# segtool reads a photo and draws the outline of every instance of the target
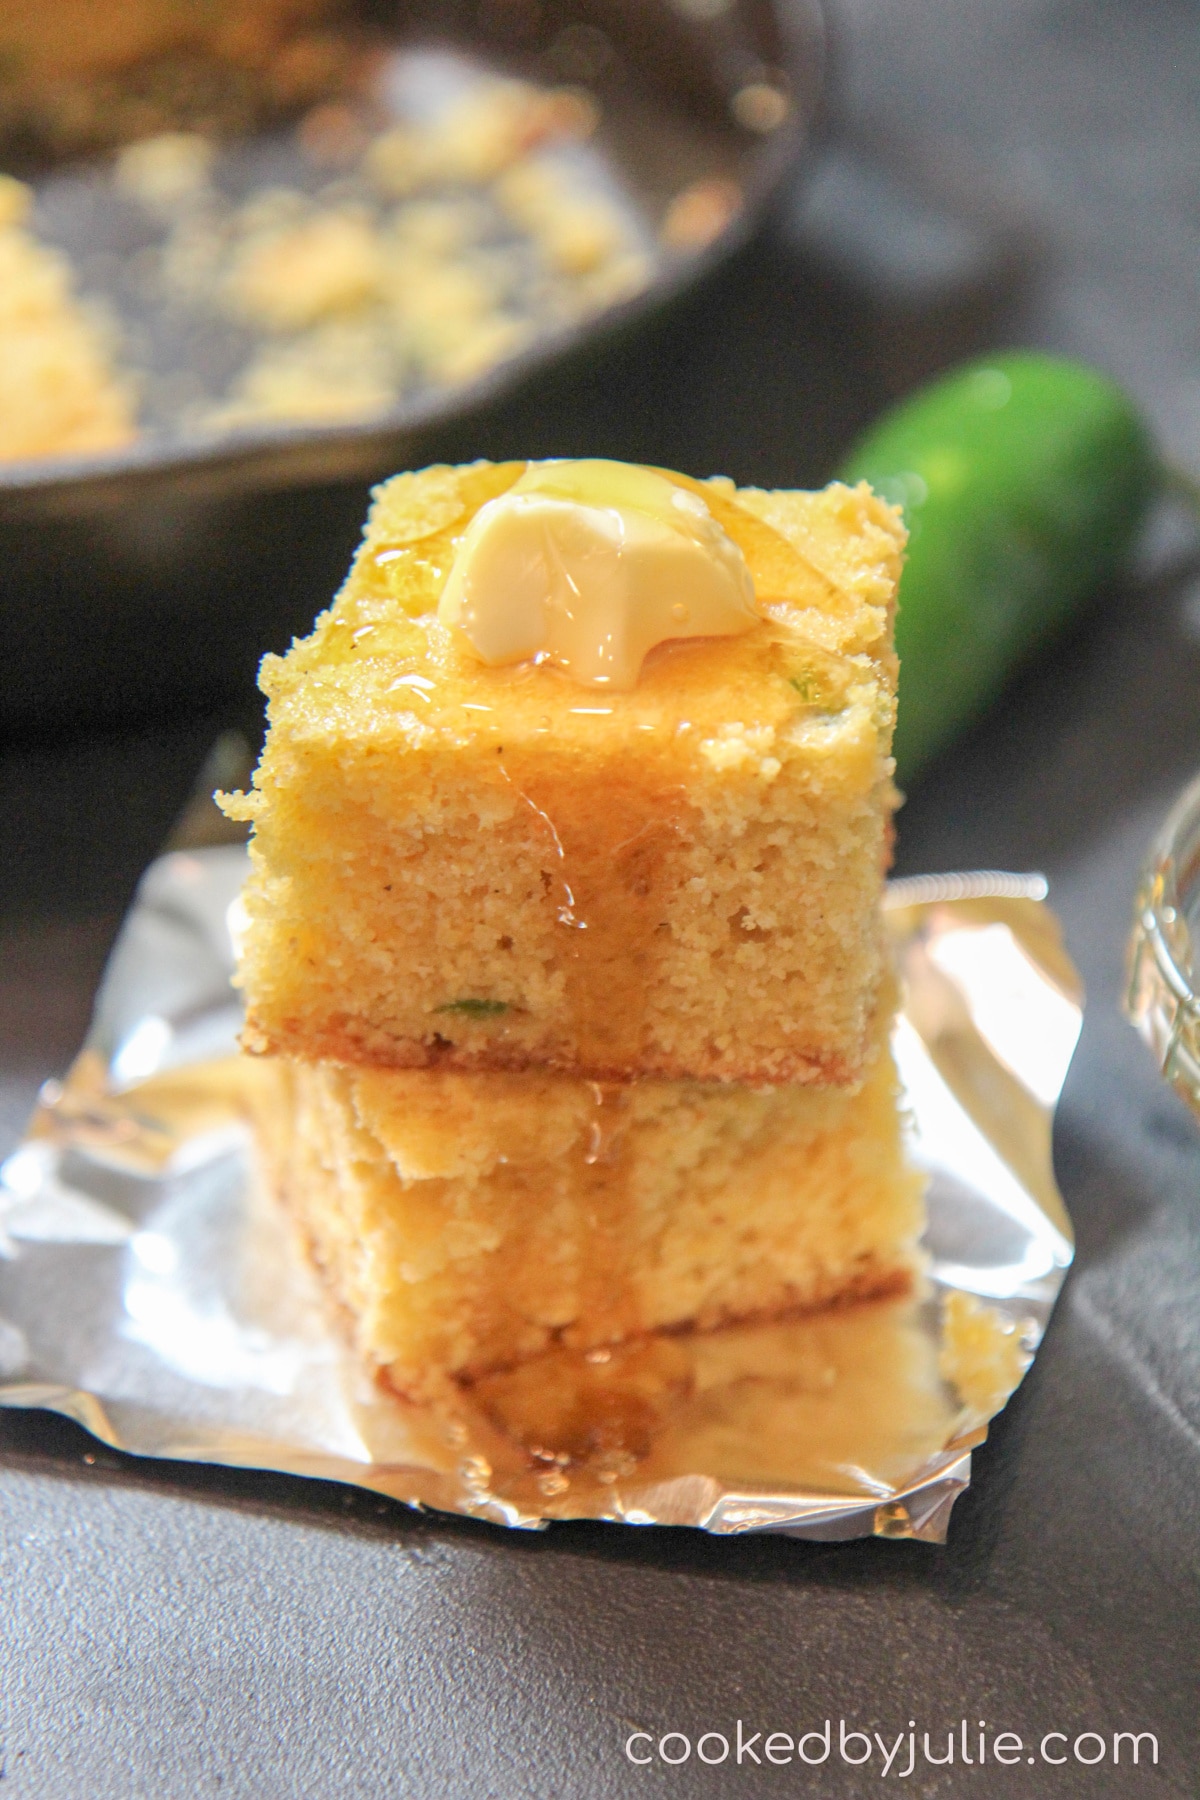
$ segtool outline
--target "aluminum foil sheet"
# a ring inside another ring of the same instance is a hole
[[[576,1517],[700,1527],[719,1534],[774,1530],[822,1540],[873,1534],[944,1541],[952,1503],[969,1482],[971,1452],[1030,1364],[1072,1256],[1071,1228],[1052,1173],[1051,1119],[1080,1028],[1082,995],[1039,878],[983,873],[894,882],[886,906],[906,995],[893,1040],[909,1111],[909,1153],[929,1177],[925,1272],[915,1293],[787,1320],[653,1341],[597,1359],[551,1354],[520,1385],[470,1393],[452,1414],[403,1404],[376,1383],[348,1347],[291,1225],[258,1177],[246,1099],[265,1066],[239,1057],[230,928],[247,862],[237,845],[172,852],[150,867],[108,964],[87,1042],[64,1083],[48,1083],[25,1139],[0,1171],[0,1404],[57,1409],[124,1452],[291,1472],[349,1482],[400,1500],[525,1528]],[[636,1427],[617,1460],[577,1465],[567,1455],[540,1460],[523,1447],[520,1412],[531,1393],[584,1404],[600,1381],[607,1406],[637,1403]]]

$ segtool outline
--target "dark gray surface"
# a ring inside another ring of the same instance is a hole
[[[535,1539],[415,1516],[367,1497],[280,1477],[134,1464],[104,1453],[66,1423],[34,1415],[0,1417],[0,1786],[17,1797],[396,1796],[569,1800],[644,1794],[870,1794],[880,1781],[870,1769],[631,1768],[621,1750],[629,1730],[797,1730],[830,1714],[892,1738],[912,1719],[937,1732],[965,1716],[1022,1734],[1152,1729],[1160,1739],[1159,1769],[979,1767],[914,1775],[909,1790],[925,1796],[1194,1795],[1200,1786],[1200,1135],[1116,1012],[1126,921],[1140,853],[1170,795],[1200,761],[1200,659],[1186,569],[1100,599],[1083,626],[914,792],[901,819],[900,868],[1044,867],[1090,992],[1089,1011],[1056,1137],[1059,1174],[1079,1230],[1079,1261],[1034,1372],[983,1450],[945,1549],[882,1542],[824,1548],[779,1541],[711,1542],[689,1533],[574,1526]],[[848,111],[905,145],[884,157],[883,177],[907,191],[914,163],[932,170],[939,208],[966,169],[985,167],[994,191],[966,223],[926,224],[932,286],[913,279],[873,204],[853,212],[878,153],[854,150],[794,224],[747,260],[668,342],[623,352],[607,376],[496,415],[481,450],[605,450],[770,482],[815,479],[877,396],[983,338],[1030,337],[1086,350],[1133,380],[1177,455],[1198,452],[1195,169],[1200,167],[1200,14],[1192,5],[1056,6],[1045,0],[857,0],[847,19]],[[78,1037],[105,943],[140,867],[166,829],[214,726],[203,718],[117,739],[12,751],[0,766],[0,1066],[9,1139],[40,1075],[62,1066]],[[1031,280],[1014,278],[1006,234],[1046,247]],[[895,308],[872,283],[903,290]]]

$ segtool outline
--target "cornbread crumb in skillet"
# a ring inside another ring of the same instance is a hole
[[[853,1085],[862,1078],[883,961],[878,905],[894,800],[890,754],[897,678],[891,627],[904,534],[899,515],[863,486],[781,494],[669,476],[701,497],[748,562],[763,621],[737,637],[676,642],[651,653],[632,692],[597,692],[550,666],[487,667],[435,614],[457,547],[478,508],[514,485],[526,465],[479,463],[398,476],[377,489],[363,544],[338,599],[286,656],[263,661],[271,727],[252,793],[225,803],[254,826],[241,975],[248,1003],[247,1048],[348,1064],[518,1071],[538,1066],[596,1078]]]
[[[557,1342],[583,1350],[665,1329],[704,1327],[905,1288],[911,1278],[922,1219],[921,1180],[902,1160],[894,1067],[885,1047],[858,1093],[648,1081],[610,1087],[556,1075],[376,1070],[292,1064],[293,1102],[277,1179],[367,1359],[405,1396],[428,1397],[444,1382],[519,1363]]]
[[[135,406],[131,390],[114,369],[107,334],[78,299],[68,263],[57,251],[40,242],[29,227],[32,190],[9,176],[0,174],[0,462],[55,455],[89,454],[120,447],[135,436]]]

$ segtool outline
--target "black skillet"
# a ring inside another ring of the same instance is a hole
[[[486,454],[562,454],[562,443],[500,444],[494,420],[511,402],[536,422],[540,394],[571,380],[603,379],[612,346],[635,333],[669,332],[687,296],[747,240],[815,132],[827,50],[819,0],[546,0],[514,9],[471,0],[369,1],[360,9],[399,46],[446,45],[501,71],[551,82],[584,74],[602,106],[599,147],[650,224],[690,181],[716,176],[737,182],[743,204],[711,243],[668,260],[638,297],[546,340],[474,384],[405,400],[367,422],[331,427],[273,426],[194,437],[161,429],[116,452],[0,465],[0,731],[60,730],[80,722],[217,703],[247,685],[257,655],[306,625],[342,575],[365,508],[364,485],[395,469]],[[51,216],[56,239],[74,259],[109,228],[86,175],[45,167],[33,174],[40,219]],[[781,97],[775,111],[745,105],[745,95],[767,88]],[[581,45],[589,66],[571,67]]]

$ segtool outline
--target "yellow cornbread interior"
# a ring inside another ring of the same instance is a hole
[[[404,1394],[428,1394],[446,1377],[468,1377],[523,1361],[555,1343],[586,1349],[684,1325],[701,1327],[900,1288],[909,1281],[922,1220],[921,1181],[902,1161],[895,1070],[885,1050],[857,1094],[652,1082],[611,1087],[563,1076],[371,1070],[292,1064],[292,1129],[278,1178],[318,1261],[351,1318],[360,1350]]]
[[[894,799],[890,755],[896,670],[890,629],[904,533],[897,513],[863,487],[777,494],[669,475],[698,494],[748,561],[763,622],[736,638],[685,641],[652,651],[632,692],[597,694],[548,666],[487,669],[435,613],[458,543],[477,510],[516,482],[525,464],[477,464],[398,476],[377,490],[364,541],[342,592],[308,637],[262,665],[271,727],[252,793],[225,804],[255,825],[241,973],[248,1003],[247,1046],[317,1061],[511,1070],[546,1067],[593,1077],[848,1085],[860,1079],[882,963],[877,906]]]

